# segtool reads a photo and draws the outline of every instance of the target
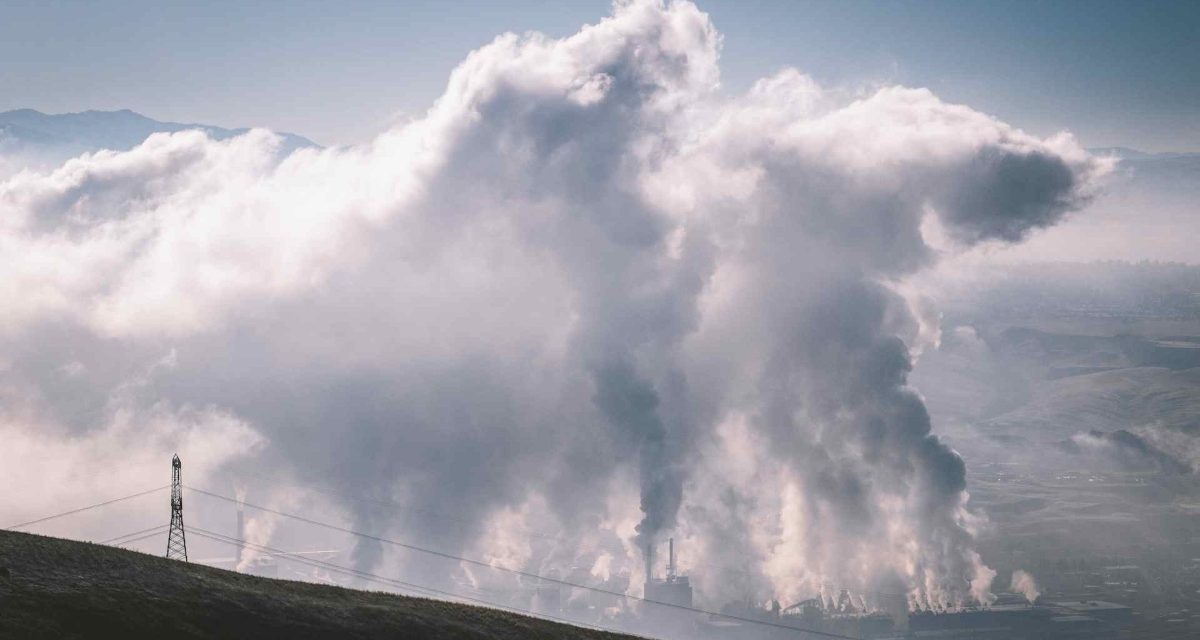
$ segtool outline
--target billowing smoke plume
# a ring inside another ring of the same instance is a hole
[[[1010,588],[1013,592],[1023,594],[1029,603],[1035,603],[1040,594],[1040,591],[1033,576],[1029,573],[1023,570],[1015,570],[1012,575],[1011,584]]]
[[[1116,463],[1119,467],[1142,471],[1152,470],[1164,474],[1184,474],[1192,472],[1194,467],[1189,460],[1189,448],[1192,438],[1184,434],[1155,426],[1138,428],[1137,433],[1122,429],[1111,432],[1092,431],[1077,434],[1060,444],[1058,448],[1068,453],[1087,455],[1098,458],[1102,461]],[[1176,446],[1168,447],[1157,446],[1169,441]]]
[[[82,155],[51,172],[21,172],[0,183],[0,385],[24,407],[3,413],[5,423],[83,433],[103,424],[104,402],[63,408],[60,379],[46,373],[79,361],[86,372],[70,379],[82,398],[105,398],[122,376],[171,345],[178,365],[157,375],[144,392],[176,405],[213,407],[243,419],[266,438],[255,466],[337,496],[355,527],[382,533],[393,529],[446,550],[488,548],[487,524],[499,512],[528,515],[528,526],[575,542],[528,558],[529,567],[590,565],[606,552],[637,573],[636,549],[678,530],[684,565],[703,566],[700,597],[715,600],[764,589],[794,601],[832,586],[903,594],[922,607],[986,598],[993,574],[974,551],[962,460],[935,437],[921,397],[907,385],[911,347],[930,332],[925,304],[904,279],[935,263],[941,253],[988,242],[1017,242],[1084,203],[1106,168],[1064,134],[1044,141],[921,89],[891,87],[854,96],[824,89],[795,69],[761,80],[746,95],[729,97],[719,89],[719,36],[704,14],[687,2],[619,1],[612,16],[565,39],[506,34],[467,56],[430,112],[357,148],[297,151],[279,160],[279,139],[261,130],[221,142],[197,132],[153,136],[131,152]],[[360,567],[376,565],[383,551],[374,545],[355,550]],[[440,570],[405,557],[409,572]]]

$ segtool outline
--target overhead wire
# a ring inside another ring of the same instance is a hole
[[[285,551],[224,534],[207,530],[193,525],[187,530],[197,536],[225,544],[238,545],[276,557],[318,568],[325,568],[349,575],[353,575],[376,582],[386,582],[428,595],[435,594],[435,591],[413,584],[380,576],[352,568],[298,555]]]
[[[473,524],[473,520],[433,509],[402,504],[394,501],[355,495],[344,495],[310,486],[304,486],[305,491],[309,491],[339,500],[346,500],[363,503],[391,507],[406,511],[429,515],[445,520],[469,525]],[[563,536],[545,532],[521,525],[518,529],[529,536],[560,543],[574,542]],[[245,475],[273,482],[275,479],[265,475],[250,471],[238,471],[236,475]]]
[[[171,525],[167,524],[161,524],[156,526],[119,536],[97,543],[97,544],[106,545],[115,543],[120,540],[130,537],[151,532],[157,533],[157,530],[166,529]]]
[[[310,524],[441,558],[465,563],[493,570],[497,570],[528,578],[630,600],[639,601],[649,604],[741,622],[783,629],[799,633],[806,633],[823,637],[859,640],[853,636],[777,623],[672,603],[652,600],[594,586],[575,583],[561,579],[548,577],[526,571],[499,566],[483,561],[393,540],[293,514],[257,505],[188,485],[184,485],[186,489],[208,496]]]
[[[619,632],[617,630],[532,611],[489,601],[483,599],[417,584],[323,561],[304,557],[263,545],[246,541],[241,539],[192,526],[188,530],[199,536],[232,545],[241,544],[269,554],[317,568],[323,568],[344,574],[362,578],[369,581],[396,586],[423,594],[440,596],[463,600],[514,613],[533,616],[576,626],[583,626],[602,631]]]
[[[544,576],[535,573],[495,565],[491,563],[388,539],[324,522],[250,503],[185,484],[186,489],[208,496],[310,524],[445,559],[466,563],[488,569],[501,571],[540,581],[664,607],[736,621],[772,627],[824,637],[858,640],[852,636],[776,623],[672,603],[652,600],[602,588]],[[125,501],[167,489],[170,485],[159,487],[9,526],[7,530],[13,530]],[[119,544],[130,544],[158,534],[162,526],[144,530],[150,533],[128,540],[122,539],[144,533],[140,531],[114,538],[109,541],[124,540]],[[289,559],[302,562],[320,562],[289,555]],[[463,595],[439,592],[450,597],[472,599]],[[359,571],[330,564],[327,568],[338,567],[338,571]],[[431,589],[412,584],[410,588]],[[362,576],[390,580],[380,576]]]
[[[117,503],[139,497],[167,489],[171,485],[166,485],[155,488],[79,508],[13,525],[6,527],[7,530],[15,530],[28,526],[87,511],[97,508]]]
[[[161,535],[165,531],[154,531],[154,532],[135,538],[127,540],[122,541],[112,546],[121,546],[131,544],[142,540]]]

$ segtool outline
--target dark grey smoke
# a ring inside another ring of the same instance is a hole
[[[682,499],[682,480],[684,471],[677,455],[672,455],[669,447],[667,430],[658,415],[658,395],[648,383],[639,379],[627,363],[611,363],[599,369],[595,374],[597,389],[594,400],[603,415],[616,426],[631,431],[626,435],[633,440],[638,451],[639,482],[641,489],[641,509],[645,516],[637,528],[639,549],[655,543],[657,534],[672,527]]]
[[[942,218],[949,223],[955,238],[970,245],[987,240],[1017,242],[1025,238],[1029,232],[1056,224],[1067,211],[1081,206],[1077,184],[1079,178],[1061,158],[1044,152],[1015,153],[990,147],[982,152],[966,167],[962,176],[958,177],[943,200],[946,210]]]

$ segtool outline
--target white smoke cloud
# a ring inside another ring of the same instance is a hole
[[[1034,578],[1031,574],[1023,570],[1015,570],[1012,576],[1010,589],[1014,592],[1023,594],[1029,603],[1034,603],[1041,594]]]
[[[968,513],[963,461],[935,437],[921,399],[906,384],[911,348],[936,335],[928,301],[903,283],[945,253],[980,244],[1016,242],[1087,202],[1109,165],[1088,155],[1066,134],[1042,140],[922,89],[888,87],[852,100],[791,69],[760,81],[743,97],[719,91],[719,34],[690,2],[618,2],[612,16],[567,38],[505,34],[467,56],[430,112],[358,148],[298,151],[279,161],[276,136],[259,130],[221,142],[197,132],[155,135],[130,152],[83,155],[52,171],[24,171],[0,181],[0,356],[10,362],[2,376],[30,414],[86,434],[88,409],[63,411],[64,382],[45,376],[47,352],[80,366],[72,397],[103,396],[127,372],[167,343],[178,349],[176,366],[154,372],[141,392],[168,402],[218,407],[268,438],[259,463],[290,468],[299,479],[346,497],[355,526],[379,532],[395,527],[435,538],[442,547],[472,548],[500,515],[537,499],[547,513],[538,524],[590,542],[555,558],[589,567],[607,552],[639,576],[637,550],[676,529],[697,542],[681,552],[681,564],[713,571],[700,582],[708,598],[727,597],[723,584],[799,597],[832,583],[862,591],[901,592],[924,606],[987,599],[992,573],[971,547],[978,516]],[[535,551],[506,538],[490,553],[506,562],[543,563]],[[380,563],[381,548],[363,543],[354,552],[359,567]],[[349,501],[364,495],[402,502],[408,512]],[[454,524],[419,513],[454,511]],[[68,354],[37,345],[73,344]]]
[[[1164,426],[1160,424],[1149,424],[1131,429],[1142,441],[1153,447],[1156,451],[1168,456],[1180,467],[1194,473],[1200,473],[1200,441],[1191,434],[1181,432]]]
[[[5,499],[0,506],[0,521],[6,526],[160,486],[169,482],[169,460],[176,450],[186,457],[185,480],[203,485],[225,465],[264,446],[263,438],[245,423],[226,412],[213,408],[175,407],[166,402],[147,407],[124,404],[110,408],[106,422],[85,434],[65,433],[58,425],[43,423],[22,412],[0,411],[0,480],[6,488]],[[49,522],[32,530],[50,534],[69,534],[95,540],[108,539],[146,526],[145,513],[156,513],[160,523],[166,524],[168,493],[164,491],[98,511]]]
[[[249,545],[240,549],[236,563],[236,570],[240,572],[247,572],[254,568],[263,554],[259,547],[270,545],[272,536],[278,523],[278,518],[272,514],[266,513],[261,515],[248,517],[245,522],[244,539]]]

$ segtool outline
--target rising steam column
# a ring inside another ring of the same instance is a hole
[[[177,454],[172,459],[171,513],[171,517],[166,558],[187,561],[186,543],[182,511],[181,461]]]

